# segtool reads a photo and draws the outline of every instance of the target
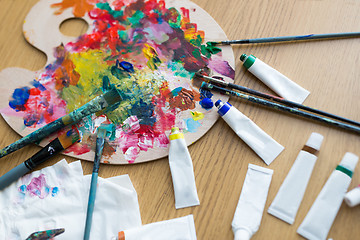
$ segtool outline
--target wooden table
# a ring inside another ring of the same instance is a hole
[[[138,194],[143,224],[193,214],[195,222],[198,239],[233,239],[231,223],[249,163],[267,167],[261,159],[235,135],[225,122],[220,119],[204,137],[189,147],[194,166],[197,187],[201,205],[197,207],[175,210],[172,182],[167,158],[145,163],[125,166],[103,165],[100,170],[100,177],[109,177],[128,173]],[[360,135],[254,105],[231,97],[230,102],[286,148],[270,166],[274,173],[260,228],[252,239],[302,239],[296,231],[329,176],[346,152],[351,152],[360,156]],[[360,81],[360,38],[292,43],[233,46],[236,63],[236,74],[235,83],[258,90],[271,93],[269,89],[247,71],[238,59],[242,53],[252,54],[275,68],[311,92],[304,104],[348,118],[360,121],[360,105],[359,101]],[[193,0],[211,14],[231,39],[294,35],[360,31],[360,2],[356,0],[334,0],[330,1],[310,0],[274,0],[270,1],[258,0],[249,1],[241,0]],[[294,224],[290,225],[270,215],[266,212],[294,161],[298,153],[312,132],[318,132],[325,137],[322,147],[305,195]],[[43,68],[47,57],[26,42],[22,33],[22,27],[25,16],[37,0],[0,0],[0,70],[14,66],[35,70]],[[352,209],[343,203],[328,236],[336,240],[347,239],[360,239],[360,205]],[[39,147],[31,145],[0,160],[0,171],[1,175],[22,162],[37,151]],[[0,146],[3,147],[17,140],[19,136],[0,118]],[[64,23],[61,29],[65,34],[85,32],[85,25],[80,21]],[[350,189],[360,184],[360,166],[355,171]],[[92,169],[92,162],[81,161],[85,173],[90,173]],[[41,167],[52,165],[65,156],[59,155]],[[66,157],[68,161],[77,160]]]

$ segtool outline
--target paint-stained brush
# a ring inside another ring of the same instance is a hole
[[[204,79],[210,82],[210,83],[222,86],[226,88],[239,90],[239,91],[248,93],[256,96],[286,105],[290,107],[294,107],[300,109],[316,114],[334,119],[348,123],[360,127],[360,123],[353,120],[349,119],[330,113],[324,111],[309,107],[304,105],[275,96],[252,89],[239,85],[234,84],[229,82],[227,82],[211,77],[202,74],[198,72],[197,71],[196,76]]]
[[[96,195],[97,185],[98,173],[103,150],[105,142],[105,138],[112,133],[115,126],[112,124],[101,124],[97,130],[96,148],[92,175],[90,188],[89,195],[86,220],[84,236],[84,240],[88,240],[90,237],[90,233],[92,222],[92,218],[93,214]]]
[[[284,104],[274,102],[264,99],[239,92],[220,87],[209,83],[203,82],[201,86],[202,89],[212,91],[216,91],[228,95],[238,97],[245,100],[258,104],[265,106],[270,107],[274,109],[279,110],[293,114],[310,119],[314,120],[334,126],[345,129],[360,134],[360,127],[359,127],[338,121],[319,115],[304,111],[295,107],[291,107]]]
[[[278,42],[300,41],[311,40],[337,39],[342,38],[360,37],[360,32],[347,32],[343,33],[339,33],[321,34],[314,34],[302,35],[292,36],[270,37],[266,38],[244,39],[239,40],[221,41],[217,41],[207,42],[208,47],[209,46],[222,45],[243,44],[269,43]]]
[[[52,141],[42,149],[30,158],[23,163],[14,168],[5,174],[0,178],[0,191],[6,187],[16,180],[44,162],[56,154],[69,147],[80,139],[79,133],[77,129],[71,129]]]
[[[30,235],[26,240],[47,240],[52,239],[56,236],[61,234],[65,232],[65,229],[63,228],[59,228],[61,229],[55,229],[43,231],[35,232]]]
[[[117,89],[113,88],[113,89],[109,91],[102,95],[96,97],[81,107],[62,117],[44,126],[24,137],[15,142],[0,150],[0,158],[5,156],[27,145],[41,140],[52,133],[57,131],[67,125],[71,125],[76,123],[86,116],[93,114],[117,103],[122,100],[121,94]]]

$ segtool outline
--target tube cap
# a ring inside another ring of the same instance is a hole
[[[251,236],[251,232],[250,234],[246,229],[241,229],[237,230],[234,234],[234,240],[250,240]]]
[[[243,61],[248,57],[246,54],[243,54],[240,56],[240,60]]]
[[[360,187],[357,187],[350,191],[346,194],[344,199],[348,206],[353,207],[359,204],[360,204]]]
[[[174,127],[171,129],[171,133],[178,133],[179,132],[179,128],[178,127]]]
[[[221,104],[222,102],[223,101],[219,100],[215,103],[215,105],[218,109],[218,114],[219,112],[220,116],[224,116],[230,109],[232,106],[231,104],[227,102],[223,104]]]
[[[354,172],[354,170],[358,161],[359,157],[353,153],[347,152],[344,156],[342,160],[339,165],[340,165],[345,168],[351,171],[352,172]]]
[[[315,132],[313,132],[310,136],[308,140],[305,145],[310,147],[319,151],[324,137],[320,134]]]
[[[244,67],[246,67],[248,69],[255,63],[256,57],[252,55],[249,56],[245,54],[242,54],[240,58],[241,61],[245,63],[243,63]]]
[[[173,127],[171,130],[171,132],[169,136],[169,140],[172,141],[170,140],[183,139],[184,137],[184,136],[182,132],[181,133],[178,127]]]

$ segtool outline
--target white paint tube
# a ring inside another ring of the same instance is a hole
[[[344,199],[348,206],[352,207],[356,206],[360,204],[360,184],[359,186],[353,189],[346,194]]]
[[[283,151],[284,147],[278,143],[270,136],[266,133],[251,120],[234,107],[229,103],[223,103],[220,99],[214,104],[218,108],[218,112],[223,119],[246,144],[255,151],[256,154],[268,165]]]
[[[270,88],[280,96],[286,99],[300,104],[304,102],[304,101],[310,93],[310,92],[300,86],[276,70],[263,62],[259,59],[252,55],[248,56],[246,54],[242,54],[240,58],[241,61],[244,62],[243,64],[249,71]]]
[[[184,136],[179,130],[179,128],[175,127],[171,129],[171,133],[169,137],[170,141],[169,154],[169,162],[172,178],[174,190],[175,198],[175,205],[176,209],[199,205],[200,203],[197,193],[195,180],[192,160],[190,155],[185,141]]]
[[[281,186],[276,196],[267,212],[278,218],[290,224],[294,222],[297,212],[302,200],[317,159],[317,153],[319,150],[323,140],[323,136],[317,133],[312,133],[307,142],[302,149],[298,155],[293,165]]]
[[[236,209],[232,223],[232,229],[234,233],[234,240],[248,240],[256,233],[259,228],[261,221],[268,193],[268,191],[272,178],[273,170],[261,167],[253,164],[249,164],[248,169],[242,189],[241,193]]]
[[[306,238],[312,240],[325,240],[339,210],[347,190],[351,182],[352,175],[358,160],[358,156],[348,152],[344,156],[341,162],[332,173],[319,194],[297,231],[297,233]]]
[[[197,240],[194,221],[193,215],[188,215],[188,216],[149,224],[119,232],[117,237],[112,238],[115,240],[147,240],[151,239],[162,240]]]

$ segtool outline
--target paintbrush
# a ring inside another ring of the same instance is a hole
[[[249,101],[255,103],[266,106],[293,114],[307,118],[325,123],[355,132],[356,133],[360,134],[360,128],[349,124],[344,123],[328,118],[320,116],[300,110],[296,108],[273,102],[260,98],[241,93],[231,90],[220,87],[209,83],[203,82],[201,88],[211,91],[212,90],[228,95],[235,96]]]
[[[0,191],[6,187],[16,180],[44,162],[56,154],[67,148],[76,142],[80,139],[78,129],[71,129],[52,141],[42,149],[30,158],[21,164],[11,170],[5,174],[0,178]]]
[[[63,228],[59,228],[61,229],[55,229],[43,231],[35,232],[30,235],[26,240],[47,240],[52,239],[56,236],[61,234],[65,232],[65,229]]]
[[[245,44],[267,43],[279,42],[296,41],[314,40],[329,39],[347,38],[354,37],[358,37],[360,36],[360,32],[347,32],[343,33],[339,33],[321,34],[317,34],[301,35],[293,36],[271,37],[266,38],[244,39],[239,40],[221,41],[213,41],[207,43],[211,46],[218,45]]]
[[[122,100],[120,93],[117,89],[113,88],[113,89],[109,91],[102,95],[96,97],[81,107],[62,117],[44,126],[22,138],[15,142],[0,150],[0,158],[5,156],[27,145],[41,140],[52,133],[57,131],[67,125],[71,125],[80,121],[84,117],[100,111],[104,109],[117,103]]]
[[[97,130],[96,148],[92,175],[90,188],[89,195],[87,211],[85,229],[84,236],[84,240],[88,240],[90,237],[90,233],[92,222],[92,218],[93,214],[96,195],[97,185],[98,173],[103,150],[106,136],[107,136],[107,133],[112,133],[114,126],[115,125],[109,124],[101,124]]]
[[[360,123],[340,116],[333,114],[320,110],[309,107],[304,105],[275,96],[261,92],[242,86],[227,82],[211,77],[203,75],[199,73],[196,73],[196,76],[203,78],[214,84],[220,85],[226,88],[234,89],[251,94],[257,96],[277,102],[292,107],[294,107],[305,110],[309,112],[317,114],[321,116],[325,116],[334,119],[352,124],[357,126],[360,127]]]

